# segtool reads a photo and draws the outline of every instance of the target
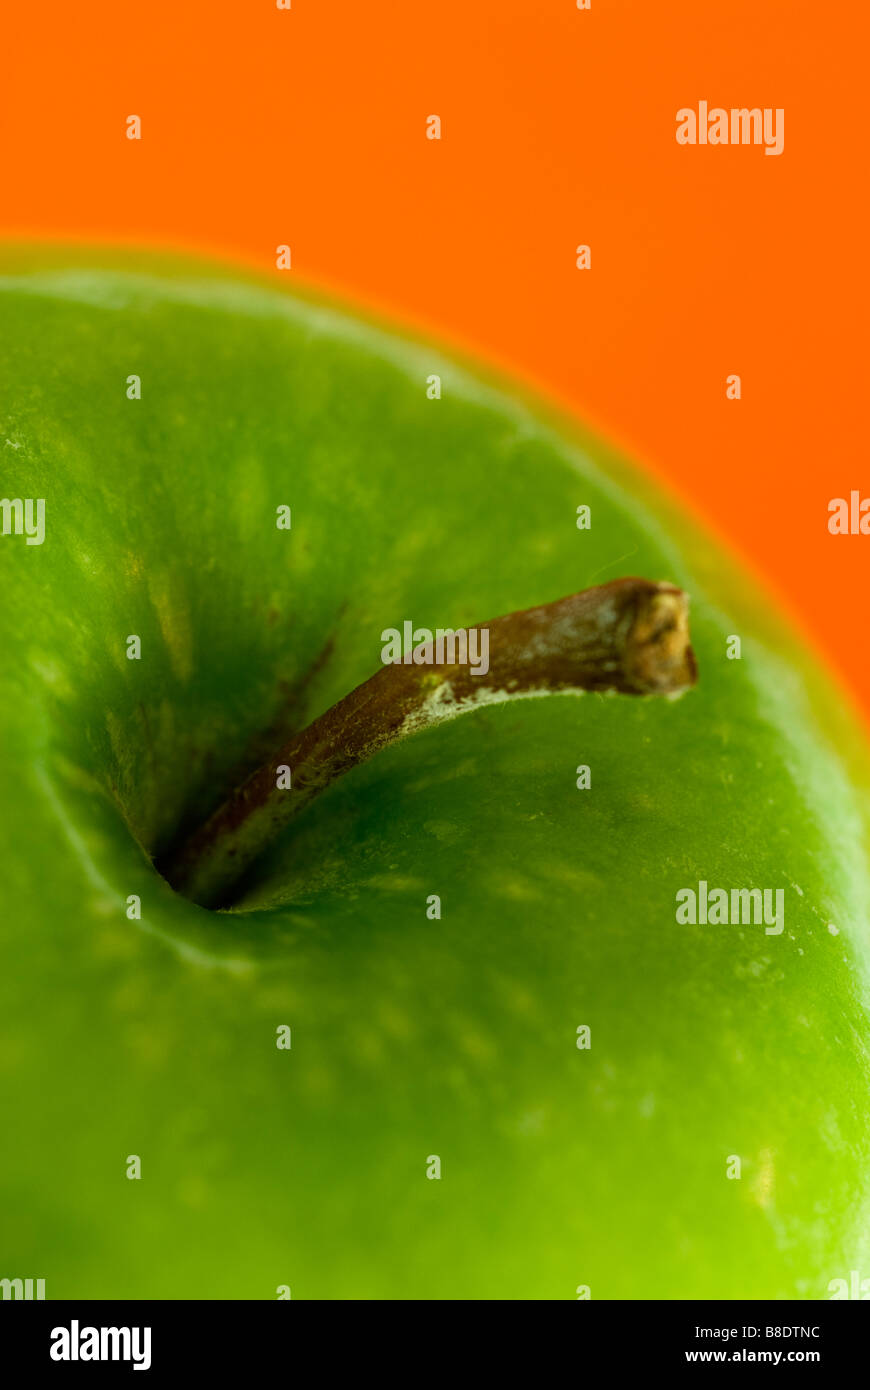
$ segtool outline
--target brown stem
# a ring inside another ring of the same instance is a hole
[[[267,763],[249,777],[184,845],[167,868],[166,877],[182,893],[205,906],[226,905],[230,889],[291,818],[338,777],[379,750],[407,735],[486,704],[547,693],[613,690],[627,695],[676,695],[696,683],[696,663],[688,638],[688,597],[676,587],[639,578],[623,578],[535,608],[502,616],[478,627],[489,632],[489,671],[474,675],[474,667],[455,660],[434,666],[434,660],[446,655],[430,644],[415,648],[412,664],[388,664],[285,744]],[[291,769],[291,788],[281,789],[277,784],[280,765]]]

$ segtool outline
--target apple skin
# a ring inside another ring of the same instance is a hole
[[[403,342],[322,302],[203,265],[53,249],[34,261],[11,249],[0,273],[2,496],[46,498],[46,542],[0,537],[0,835],[4,839],[1,1106],[9,1142],[0,1165],[2,1274],[46,1277],[48,1298],[272,1298],[283,1284],[298,1298],[573,1299],[582,1284],[597,1298],[827,1298],[830,1280],[870,1269],[867,770],[862,734],[806,652],[702,532],[595,438],[426,348]],[[210,914],[174,894],[150,861],[198,823],[240,774],[378,668],[381,630],[408,618],[431,627],[474,623],[628,573],[676,582],[690,593],[700,686],[678,701],[553,697],[482,710],[390,748],[334,785],[263,859],[236,910]],[[785,889],[785,928],[678,925],[674,895],[704,879],[712,886]],[[575,528],[578,504],[592,506],[592,529]],[[426,920],[426,898],[441,895],[442,920]],[[129,1154],[142,1157],[142,1180],[125,1178]],[[577,765],[592,767],[592,789],[576,789]],[[292,531],[275,527],[280,504],[292,506]],[[442,400],[426,399],[430,374],[442,375]],[[126,660],[129,634],[141,636],[142,660]],[[142,400],[126,399],[128,375],[141,376]],[[742,637],[742,659],[726,659],[728,635]],[[280,1024],[292,1027],[292,1050],[275,1047]],[[427,1157],[439,1155],[442,1180],[426,1180]],[[130,894],[141,896],[141,922],[125,916]],[[592,1028],[591,1050],[575,1047],[580,1024]],[[730,1155],[742,1159],[740,1180],[725,1177]]]

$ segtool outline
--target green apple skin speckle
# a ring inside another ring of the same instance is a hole
[[[862,736],[808,653],[697,527],[601,443],[508,388],[315,299],[201,265],[53,249],[34,258],[11,249],[0,267],[0,493],[46,500],[44,544],[0,537],[0,828],[2,855],[2,1273],[45,1276],[48,1298],[273,1298],[283,1284],[298,1298],[573,1299],[584,1284],[595,1298],[827,1298],[829,1281],[869,1268],[867,771]],[[235,910],[214,915],[178,897],[152,867],[288,729],[300,728],[375,671],[386,626],[465,626],[629,573],[670,581],[689,591],[700,685],[678,701],[551,697],[481,710],[392,747],[338,781],[257,865]],[[712,887],[784,890],[784,927],[678,924],[675,894],[704,880]],[[430,374],[442,376],[442,399],[426,398]],[[275,525],[278,506],[291,506],[292,530]],[[576,529],[578,505],[591,507],[591,529]],[[426,917],[429,895],[441,895],[441,920]],[[141,1156],[141,1180],[126,1179],[131,1154]],[[141,638],[141,659],[127,659],[128,636]],[[578,765],[591,768],[591,788],[577,789]]]

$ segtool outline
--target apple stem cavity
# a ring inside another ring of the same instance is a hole
[[[689,640],[688,595],[671,585],[628,576],[544,605],[502,616],[477,626],[488,633],[488,670],[483,674],[457,660],[434,665],[433,643],[414,648],[413,655],[386,665],[277,750],[273,757],[243,782],[162,868],[166,878],[183,895],[207,908],[230,907],[231,895],[250,866],[299,812],[339,777],[380,750],[409,735],[485,705],[541,695],[595,691],[638,696],[676,696],[695,684],[698,670]]]

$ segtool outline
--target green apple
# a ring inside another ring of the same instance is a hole
[[[267,1298],[540,1298],[828,1298],[830,1281],[870,1270],[867,769],[861,733],[814,661],[699,530],[602,444],[518,393],[316,300],[199,265],[7,250],[0,277],[0,495],[8,502],[0,544],[0,825],[3,853],[0,1276],[46,1278],[46,1297]],[[677,700],[592,694],[491,704],[387,746],[334,781],[255,860],[222,912],[190,902],[158,872],[252,770],[379,669],[385,629],[466,627],[631,574],[688,592],[699,685]],[[694,922],[684,903],[714,890],[767,892],[779,917]]]

